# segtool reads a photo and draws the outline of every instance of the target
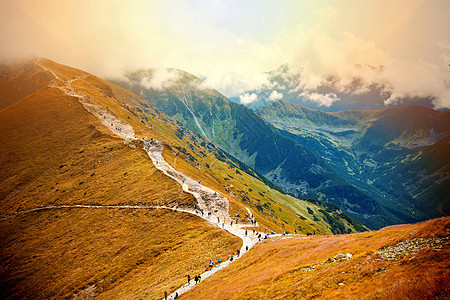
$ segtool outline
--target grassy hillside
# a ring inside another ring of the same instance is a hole
[[[299,299],[341,299],[345,298],[356,299],[447,299],[450,295],[449,285],[450,279],[450,218],[447,217],[413,225],[399,225],[372,232],[329,237],[317,236],[310,238],[281,238],[277,240],[270,240],[258,245],[247,255],[222,272],[202,282],[194,289],[183,295],[182,299]],[[347,260],[347,253],[351,254],[351,258]]]
[[[239,239],[208,225],[202,219],[165,211],[103,211],[91,209],[64,210],[35,212],[0,221],[2,238],[1,249],[1,297],[28,298],[65,298],[94,285],[96,294],[113,290],[124,298],[131,294],[155,298],[160,297],[165,289],[169,290],[179,286],[188,272],[202,273],[210,257],[222,256],[239,248],[242,243]],[[108,130],[73,97],[67,95],[57,88],[44,86],[0,111],[0,138],[2,145],[0,152],[0,204],[2,217],[24,210],[52,204],[100,204],[185,205],[191,206],[196,202],[192,196],[182,192],[181,187],[154,167],[147,155],[139,146],[127,145]],[[133,114],[122,109],[115,101],[121,95],[102,96],[107,84],[92,76],[76,84],[93,101],[109,103],[108,107],[130,123],[143,124]],[[40,60],[56,72],[60,78],[83,75],[83,72]],[[136,273],[141,270],[154,270],[136,280]],[[145,132],[149,135],[157,131],[154,127]],[[144,124],[136,130],[144,133]]]
[[[73,294],[79,294],[82,300],[94,295],[106,299],[128,299],[136,297],[148,299],[161,298],[165,290],[172,291],[184,284],[187,275],[200,274],[208,268],[209,258],[225,258],[227,254],[241,247],[242,241],[238,238],[225,233],[218,228],[210,226],[198,217],[182,213],[165,210],[98,209],[83,209],[79,208],[37,212],[27,214],[1,222],[0,281],[0,298],[27,299],[72,298]]]

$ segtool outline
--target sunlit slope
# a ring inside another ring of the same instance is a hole
[[[2,142],[0,153],[2,169],[0,175],[1,210],[3,215],[10,214],[17,210],[23,210],[36,207],[40,205],[84,203],[97,204],[168,204],[175,201],[186,205],[195,203],[193,197],[181,192],[181,187],[157,170],[142,149],[129,147],[120,139],[115,137],[104,128],[97,119],[88,112],[77,99],[66,95],[58,89],[48,87],[44,88],[4,109],[0,113],[0,138]]]
[[[364,216],[379,217],[381,208],[378,203],[373,200],[370,196],[348,183],[337,175],[320,156],[281,134],[250,109],[230,101],[216,90],[208,86],[205,82],[191,74],[178,70],[167,69],[171,78],[159,87],[155,87],[150,84],[161,70],[144,70],[127,74],[127,80],[114,82],[128,89],[141,96],[178,121],[221,149],[247,165],[290,194],[298,198],[314,198],[324,201],[335,203],[345,210],[358,212],[359,221],[371,223]]]
[[[291,238],[266,241],[258,245],[247,255],[222,272],[206,280],[184,295],[183,299],[341,299],[447,299],[450,295],[449,285],[450,277],[450,218],[447,217],[413,225],[399,225],[372,232],[328,237]]]
[[[80,78],[72,82],[78,93],[82,93],[94,103],[102,104],[116,115],[135,126],[137,134],[162,138],[166,135],[156,127],[167,128],[169,139],[171,125],[163,120],[164,114],[149,107],[147,112],[124,108],[118,98],[134,100],[138,97],[86,73],[42,59],[38,62],[56,74],[61,81],[53,79],[47,84],[34,86],[35,91],[23,99],[15,99],[12,104],[0,111],[0,138],[2,145],[0,152],[0,209],[2,218],[25,210],[49,205],[72,204],[95,205],[166,205],[193,206],[196,200],[189,194],[184,193],[179,185],[155,168],[139,143],[126,144],[83,107],[77,97],[69,95],[57,87],[63,81]],[[2,235],[0,248],[1,264],[1,297],[40,299],[57,298],[71,298],[73,294],[102,294],[112,290],[121,298],[132,296],[159,298],[165,290],[174,290],[184,282],[186,274],[204,272],[210,257],[223,257],[242,246],[241,240],[207,224],[199,218],[163,210],[108,210],[104,208],[79,208],[73,209],[46,210],[22,214],[0,222]],[[140,116],[154,120],[151,125],[142,123]],[[31,62],[30,69],[41,67]]]
[[[413,222],[448,215],[450,202],[448,191],[450,187],[449,169],[450,165],[449,145],[450,127],[450,113],[417,106],[407,106],[377,111],[349,111],[326,113],[283,101],[278,101],[259,110],[258,113],[266,120],[281,130],[285,136],[300,143],[305,147],[321,156],[343,178],[377,200],[383,208],[381,213],[385,215],[385,220],[375,218],[373,224],[379,227],[391,223]]]

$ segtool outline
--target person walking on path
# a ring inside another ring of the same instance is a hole
[[[190,275],[188,274],[187,276],[188,284],[190,284]]]
[[[195,284],[197,284],[199,280],[197,274],[194,278]]]
[[[164,292],[165,300],[167,300],[167,298],[168,292],[166,291]]]
[[[213,267],[213,263],[211,259],[210,258],[209,265],[211,269]]]
[[[247,236],[247,230],[245,230],[245,236]]]

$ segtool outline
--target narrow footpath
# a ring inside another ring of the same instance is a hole
[[[86,110],[101,120],[102,124],[115,134],[128,142],[139,140],[144,143],[144,149],[148,154],[157,169],[161,170],[165,174],[179,183],[184,191],[190,193],[197,199],[197,203],[196,207],[191,209],[171,207],[159,206],[121,205],[86,205],[82,204],[66,205],[55,205],[43,206],[19,212],[15,214],[1,218],[0,221],[12,218],[22,214],[38,211],[57,209],[77,208],[96,209],[168,209],[196,215],[202,218],[212,224],[242,239],[243,244],[240,250],[240,255],[234,257],[234,260],[238,259],[257,243],[261,239],[251,231],[245,228],[258,225],[246,224],[236,224],[229,214],[229,203],[228,199],[219,193],[205,186],[182,173],[177,171],[167,163],[162,154],[164,143],[154,139],[137,139],[132,126],[114,116],[104,107],[92,103],[89,98],[83,94],[76,91],[71,85],[72,82],[78,80],[85,80],[81,77],[65,81],[60,78],[52,71],[41,65],[38,59],[35,63],[53,75],[56,79],[49,86],[60,90],[70,96],[75,97],[82,103]],[[232,261],[226,260],[200,275],[203,280],[229,265]],[[173,299],[176,294],[180,295],[187,291],[195,286],[194,280],[189,284],[187,283],[169,295],[168,299]]]

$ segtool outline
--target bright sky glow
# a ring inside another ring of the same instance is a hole
[[[450,2],[445,0],[426,1],[422,0],[332,1],[319,0],[303,1],[223,1],[215,0],[193,1],[136,1],[104,0],[100,1],[0,0],[0,58],[4,59],[20,57],[31,54],[46,57],[61,63],[75,66],[103,77],[120,76],[124,71],[144,67],[172,67],[182,69],[206,79],[209,84],[228,96],[239,96],[264,84],[266,80],[264,73],[287,63],[293,70],[302,74],[302,92],[315,96],[315,88],[327,76],[338,76],[343,87],[353,77],[357,76],[369,82],[387,82],[392,86],[393,100],[406,95],[430,95],[436,98],[435,107],[450,107]],[[369,70],[366,65],[383,66],[383,73]],[[354,68],[357,64],[364,68]]]

